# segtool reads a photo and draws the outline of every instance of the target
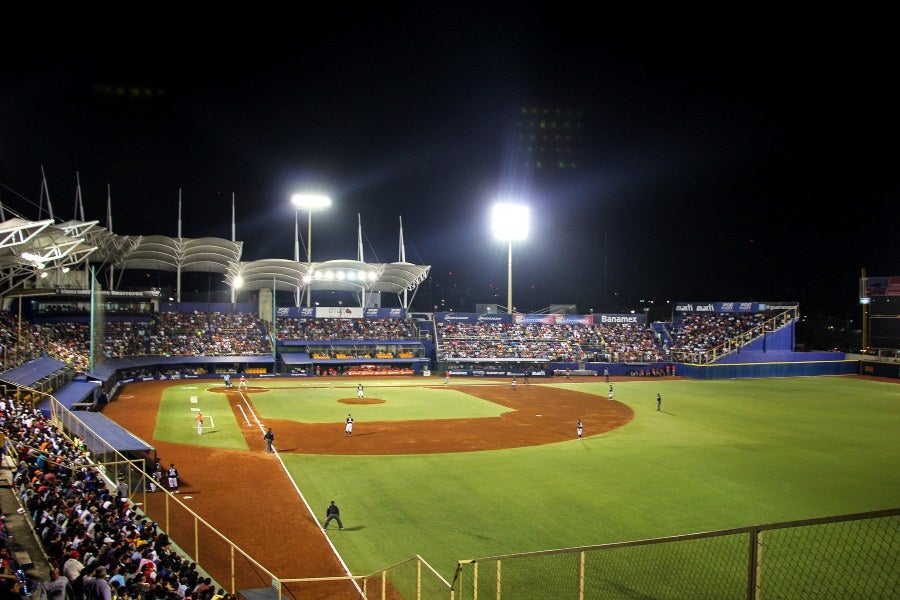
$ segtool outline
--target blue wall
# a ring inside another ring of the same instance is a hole
[[[686,365],[677,365],[677,374],[694,379],[724,379],[810,376],[857,374],[859,367],[859,360],[833,360],[827,361],[752,363],[738,364]]]

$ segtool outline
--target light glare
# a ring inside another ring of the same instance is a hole
[[[505,203],[498,203],[494,205],[492,215],[492,226],[495,237],[500,240],[507,241],[517,241],[526,239],[528,234],[529,224],[529,208],[524,205]]]
[[[329,196],[318,194],[311,194],[300,193],[292,195],[291,204],[296,208],[311,211],[327,209],[331,204],[331,200]]]

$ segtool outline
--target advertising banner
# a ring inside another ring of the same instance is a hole
[[[343,318],[379,318],[402,319],[406,317],[406,310],[401,308],[375,308],[349,307],[277,307],[277,317],[338,319]]]
[[[445,312],[435,313],[435,321],[439,323],[512,323],[511,315],[504,313],[467,313]]]
[[[364,314],[364,318],[380,318],[401,319],[406,318],[406,310],[401,308],[366,308]]]
[[[443,313],[435,313],[436,322],[455,323],[479,323],[486,322],[507,324],[512,323],[518,324],[575,325],[590,325],[595,323],[616,324],[646,324],[646,315],[638,314],[594,313],[590,315],[552,314],[534,314],[518,313],[511,315],[504,313],[464,313],[447,312]]]
[[[723,313],[755,313],[770,310],[785,310],[798,309],[798,302],[677,302],[675,306],[675,312]]]
[[[593,322],[596,324],[638,324],[642,325],[646,324],[646,314],[632,314],[628,313],[624,314],[594,313],[593,318]]]
[[[870,298],[874,296],[900,296],[900,277],[896,276],[890,277],[868,277],[860,279],[860,298]]]

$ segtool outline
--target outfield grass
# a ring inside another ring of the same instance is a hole
[[[635,418],[625,427],[593,437],[587,423],[584,439],[522,449],[465,453],[394,456],[280,455],[311,506],[320,514],[332,498],[341,506],[345,529],[328,534],[353,573],[367,573],[419,554],[450,580],[458,559],[631,540],[896,507],[900,506],[900,451],[895,438],[900,426],[900,387],[894,384],[837,377],[720,381],[635,380],[615,384],[616,399],[634,408]],[[416,388],[422,378],[379,386],[379,380],[364,381],[367,396],[389,400],[385,404],[352,406],[352,412],[367,421],[493,415],[507,410],[459,392],[436,387]],[[197,436],[186,396],[197,391],[175,388],[164,396],[155,434],[159,439],[224,447],[241,447],[244,441],[222,394],[210,393],[202,383],[196,396],[204,413],[215,415],[218,434]],[[320,422],[340,419],[349,410],[335,399],[355,396],[356,379],[341,386],[324,386],[318,381],[284,384],[283,397],[271,392],[253,394],[253,401],[264,417]],[[545,383],[606,396],[608,386],[598,383]],[[662,412],[656,410],[656,392],[663,394]],[[454,385],[484,383],[475,379],[454,381]],[[279,382],[265,381],[267,387],[283,386]]]
[[[251,399],[261,418],[291,420],[312,423],[342,423],[348,412],[359,422],[418,420],[423,419],[448,419],[496,417],[510,409],[482,400],[456,390],[439,387],[430,388],[388,385],[365,382],[365,397],[369,400],[377,399],[385,402],[376,404],[343,404],[337,401],[344,399],[356,400],[356,384],[350,386],[326,387],[293,387],[286,389],[274,388],[263,393],[252,393]]]
[[[900,422],[900,388],[894,384],[838,378],[805,378],[728,381],[632,381],[616,384],[616,398],[634,408],[637,417],[625,427],[598,436],[532,448],[457,454],[394,456],[282,456],[310,504],[321,512],[331,498],[341,506],[345,530],[328,534],[353,572],[366,573],[419,553],[448,579],[458,559],[655,537],[895,507],[900,506],[900,450],[895,440]],[[577,384],[577,389],[605,396],[608,388],[602,384]],[[656,391],[663,395],[662,412],[656,412]]]

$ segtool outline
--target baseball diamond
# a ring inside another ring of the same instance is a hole
[[[190,496],[190,507],[253,556],[265,557],[267,568],[290,577],[344,576],[341,564],[319,531],[320,527],[303,504],[291,480],[264,455],[264,442],[255,426],[243,427],[248,451],[212,449],[165,442],[154,437],[155,420],[146,418],[158,412],[161,395],[166,389],[185,385],[180,381],[154,381],[128,385],[128,397],[106,405],[103,413],[145,440],[152,440],[159,454],[181,466],[183,495]],[[589,424],[594,435],[623,426],[635,416],[630,407],[575,390],[541,386],[512,392],[505,384],[464,386],[466,393],[512,410],[494,418],[383,422],[367,423],[364,434],[356,434],[350,447],[341,436],[334,436],[334,425],[267,419],[265,423],[279,433],[276,445],[281,453],[316,454],[415,454],[482,451],[555,443],[571,439],[571,425],[579,416]],[[246,419],[236,406],[264,390],[252,384],[245,396],[237,388],[212,387],[210,392],[225,393],[239,423]],[[162,495],[147,495],[148,511],[162,503]],[[261,582],[251,579],[238,586],[259,587]],[[207,558],[204,568],[214,571]]]
[[[756,458],[739,449],[749,444],[761,451],[756,439],[764,429],[742,427],[751,437],[729,430],[729,416],[715,432],[693,424],[705,412],[720,412],[723,401],[736,418],[762,419],[766,411],[796,422],[788,438],[804,435],[801,449],[822,439],[844,439],[847,429],[864,431],[867,414],[881,406],[893,384],[868,378],[868,383],[853,378],[790,380],[784,393],[776,388],[777,381],[693,382],[674,377],[652,382],[613,377],[620,400],[609,401],[604,382],[543,383],[512,390],[506,380],[462,380],[449,387],[502,409],[495,417],[430,420],[416,419],[388,421],[358,417],[364,409],[384,410],[391,402],[353,407],[358,426],[352,439],[343,437],[341,422],[300,422],[304,409],[291,407],[299,420],[270,418],[252,402],[276,391],[298,395],[297,406],[302,407],[304,391],[331,389],[336,417],[347,415],[341,400],[355,399],[355,380],[311,381],[304,387],[295,380],[265,379],[251,381],[245,393],[213,384],[199,396],[223,399],[241,431],[246,450],[205,447],[159,439],[152,415],[169,409],[160,399],[185,381],[156,381],[128,385],[126,396],[107,405],[103,413],[146,440],[152,440],[160,455],[179,464],[183,475],[182,499],[205,520],[281,578],[340,577],[348,572],[341,556],[348,552],[355,556],[353,574],[368,573],[384,566],[385,557],[364,565],[352,547],[361,541],[351,537],[381,524],[360,521],[354,506],[371,500],[354,495],[354,479],[367,468],[346,461],[366,460],[389,473],[380,487],[386,497],[406,497],[398,490],[421,485],[430,488],[448,473],[415,470],[411,480],[389,466],[395,459],[408,466],[433,454],[445,462],[453,456],[483,457],[482,461],[467,459],[475,468],[488,469],[509,459],[531,464],[540,445],[547,458],[601,479],[582,480],[579,485],[594,492],[590,515],[606,503],[628,500],[627,491],[601,473],[616,473],[616,462],[624,469],[658,473],[657,480],[669,482],[661,490],[645,472],[629,501],[641,505],[666,507],[665,529],[653,528],[647,531],[679,531],[678,505],[692,500],[674,486],[671,471],[696,474],[697,481],[686,486],[725,499],[703,483],[729,488],[750,474],[748,481],[775,477],[783,483],[770,494],[798,485],[778,463],[755,464]],[[877,470],[852,476],[856,489],[851,489],[841,467],[828,466],[835,458],[806,466],[811,482],[827,477],[831,496],[871,498],[871,502],[844,504],[878,509],[887,497],[881,491],[892,487]],[[411,385],[429,400],[444,382],[384,378],[367,382],[367,399],[391,398],[391,390]],[[615,518],[605,525],[613,528],[578,527],[552,535],[563,544],[577,546],[580,539],[617,540],[617,527]],[[749,513],[765,509],[740,493],[728,498],[726,512],[709,511],[703,522],[734,526],[734,511]],[[207,532],[200,532],[202,565],[213,573],[228,572],[231,559]],[[857,412],[844,426],[829,433],[808,409],[813,406],[834,412],[852,395]],[[323,536],[324,505],[320,499],[337,495],[346,529]],[[496,518],[507,524],[544,521],[528,515],[553,508],[525,503]],[[336,598],[352,592],[346,582],[304,589],[303,598]],[[407,530],[407,521],[428,530],[428,506],[415,506],[394,524],[394,529]],[[247,411],[276,432],[277,460],[266,454],[258,422],[246,418]],[[268,584],[252,569],[237,569],[237,589],[264,588]],[[172,517],[173,536],[194,537],[194,522],[184,517]],[[553,481],[521,481],[522,493],[534,489],[535,498],[549,496]],[[847,458],[881,452],[877,435],[856,450],[844,449]],[[163,494],[146,494],[147,510],[156,515],[165,511]],[[627,427],[647,448],[629,448],[630,435],[606,437]],[[499,547],[515,547],[521,535],[512,530]],[[585,422],[585,439],[574,442],[577,419]],[[667,401],[661,412],[656,411],[656,389],[662,389]],[[437,535],[458,535],[468,529],[461,523]],[[697,444],[697,456],[685,463],[684,450]],[[578,481],[578,473],[552,476],[562,482]],[[735,404],[726,398],[754,398],[752,406]],[[328,468],[329,463],[349,469],[347,477]],[[446,482],[454,488],[466,483],[453,477]],[[284,468],[294,476],[304,495],[300,495]],[[548,472],[539,462],[533,462],[534,473]],[[567,456],[583,443],[581,458]],[[862,398],[859,384],[876,397]],[[442,560],[436,566],[446,573],[448,565]],[[452,505],[430,509],[453,512]],[[791,397],[798,411],[784,404]],[[466,558],[451,550],[452,560]],[[883,418],[896,420],[896,410]],[[716,453],[707,457],[704,446]],[[483,479],[473,472],[472,482]],[[719,468],[730,474],[721,478]]]

